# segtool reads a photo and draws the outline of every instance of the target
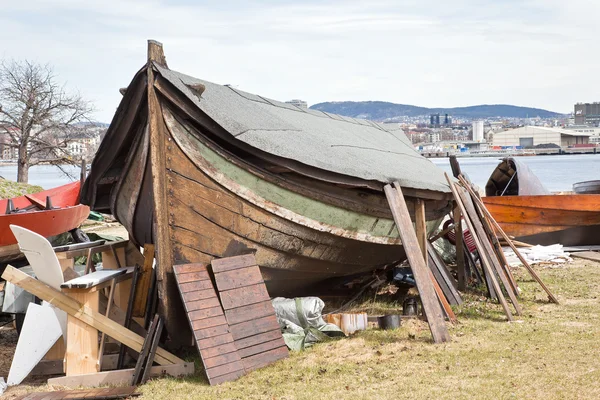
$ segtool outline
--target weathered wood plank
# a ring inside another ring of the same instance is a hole
[[[199,330],[194,331],[194,336],[197,341],[227,334],[230,334],[230,329],[229,325],[225,324],[224,325],[216,326]]]
[[[197,281],[193,281],[185,283],[179,283],[179,289],[181,293],[185,293],[189,292],[202,290],[209,289],[213,290],[212,282],[209,280],[199,280]]]
[[[153,271],[154,253],[155,248],[153,244],[144,244],[144,261],[139,273],[133,308],[133,316],[138,317],[144,317],[145,315],[149,289],[150,289]]]
[[[264,342],[269,342],[277,339],[282,337],[280,330],[272,330],[267,332],[248,337],[239,339],[235,341],[236,346],[240,352],[241,351],[246,348],[257,345]]]
[[[228,323],[232,325],[263,317],[274,314],[274,309],[272,304],[270,300],[267,300],[260,303],[243,306],[231,309],[225,311],[225,315],[227,319]]]
[[[253,304],[262,302],[271,299],[264,284],[257,284],[255,285],[249,286],[242,288],[225,291],[219,293],[222,305],[225,310],[227,310],[238,307],[245,304]]]
[[[285,347],[281,347],[262,353],[251,356],[243,359],[244,367],[246,371],[251,371],[265,366],[281,359],[288,357],[288,349]]]
[[[217,297],[212,297],[206,299],[186,302],[185,305],[186,310],[188,313],[193,311],[200,310],[208,308],[217,307],[221,306],[220,302]]]
[[[211,298],[215,296],[215,292],[214,289],[210,288],[211,289],[207,289],[187,292],[188,293],[182,293],[182,297],[184,302],[192,302],[199,301]]]
[[[453,210],[453,216],[455,228],[455,240],[456,256],[457,270],[458,284],[457,286],[458,290],[465,291],[468,278],[466,271],[466,266],[463,248],[463,238],[462,217],[460,209],[456,204]]]
[[[197,344],[200,348],[204,348],[206,349],[217,346],[229,343],[233,343],[233,339],[231,335],[227,332],[228,333],[217,336],[214,336],[210,338],[198,340]]]
[[[446,342],[450,340],[449,334],[443,318],[442,310],[438,301],[433,284],[429,276],[429,272],[421,251],[403,195],[399,185],[396,181],[393,188],[391,185],[385,185],[384,190],[387,198],[397,227],[418,288],[423,306],[433,338],[436,343]]]
[[[286,346],[285,342],[281,336],[276,339],[268,342],[264,342],[253,346],[247,347],[243,349],[238,350],[239,354],[243,359],[253,355],[265,352],[280,347]]]
[[[267,332],[273,330],[279,330],[280,328],[275,315],[271,315],[269,316],[245,322],[239,324],[231,325],[230,328],[233,337],[237,342],[237,340],[256,335],[257,334]]]
[[[263,283],[263,278],[259,268],[255,266],[251,266],[228,271],[225,272],[215,273],[215,279],[217,286],[221,292],[225,291]]]
[[[178,282],[181,284],[190,282],[199,281],[210,280],[210,277],[207,271],[198,271],[200,272],[184,273],[180,273],[178,276]]]
[[[201,330],[209,328],[216,326],[227,324],[227,322],[224,315],[222,314],[217,316],[199,320],[195,320],[191,321],[191,326],[194,331]]]
[[[234,350],[228,353],[219,353],[216,355],[209,358],[204,358],[203,363],[206,369],[214,368],[215,367],[240,361],[240,357],[232,343],[231,345]]]
[[[218,259],[214,259],[211,263],[213,271],[215,274],[245,267],[255,266],[256,262],[255,258],[253,254],[248,254],[246,255],[236,256]]]
[[[238,354],[238,358],[235,360],[239,360],[239,353],[237,353],[237,348],[233,342],[232,342],[208,348],[204,348],[202,351],[202,355],[204,359],[212,358],[217,356],[221,354],[234,353]]]
[[[194,263],[190,264],[185,264],[175,265],[174,268],[174,272],[179,275],[182,275],[187,273],[206,272],[207,270],[207,264],[197,263]]]
[[[238,371],[242,371],[244,374],[244,366],[240,360],[219,366],[211,368],[206,369],[206,373],[209,380],[212,380],[213,378]]]
[[[77,387],[82,386],[91,387],[105,385],[120,385],[129,383],[135,369],[127,369],[111,371],[106,371],[97,373],[74,376],[67,376],[48,379],[48,385],[57,385],[69,387]],[[176,377],[194,374],[194,362],[188,363],[179,363],[152,367],[150,371],[150,376],[157,377],[163,375],[167,375]]]
[[[219,306],[193,311],[189,311],[188,314],[190,320],[195,321],[218,316],[223,315],[223,311],[219,304]]]

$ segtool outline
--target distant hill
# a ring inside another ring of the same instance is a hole
[[[378,101],[353,102],[347,101],[340,102],[325,102],[316,104],[309,107],[313,109],[333,113],[351,117],[382,121],[404,116],[413,117],[438,113],[442,115],[446,113],[453,117],[474,118],[491,118],[495,117],[508,118],[521,118],[534,117],[549,118],[562,116],[563,114],[541,109],[508,105],[478,105],[465,107],[445,108],[429,108]]]

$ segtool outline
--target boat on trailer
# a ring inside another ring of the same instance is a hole
[[[208,263],[214,258],[254,253],[271,296],[295,296],[307,294],[314,285],[325,280],[369,271],[406,258],[383,190],[384,184],[399,180],[413,216],[415,202],[424,201],[430,231],[451,208],[451,194],[441,170],[417,152],[397,124],[386,125],[298,107],[242,91],[227,85],[218,85],[169,70],[160,43],[149,41],[148,62],[135,76],[124,92],[123,98],[93,162],[82,192],[82,201],[96,211],[112,213],[128,230],[130,239],[139,245],[155,243],[160,310],[172,339],[187,340],[187,321],[173,275],[173,264]]]
[[[534,244],[549,245],[559,243],[566,246],[589,245],[598,245],[600,234],[600,194],[550,194],[525,163],[514,158],[508,158],[503,160],[493,172],[486,186],[486,196],[482,200],[494,218],[507,234],[527,243]]]
[[[23,257],[16,239],[9,228],[10,224],[21,226],[48,238],[76,229],[89,216],[89,207],[79,204],[80,182],[76,181],[65,185],[36,193],[13,198],[0,200],[0,263],[4,264]]]

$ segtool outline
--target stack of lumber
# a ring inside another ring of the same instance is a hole
[[[520,290],[512,274],[510,267],[505,258],[499,239],[508,244],[530,274],[540,285],[547,294],[550,301],[558,304],[558,300],[550,291],[510,239],[491,215],[470,183],[461,174],[457,174],[458,182],[453,181],[445,174],[455,199],[456,205],[455,219],[465,223],[473,238],[479,256],[481,272],[477,271],[477,264],[473,262],[472,267],[477,275],[481,275],[488,289],[489,296],[498,300],[502,307],[509,321],[513,321],[513,310],[516,315],[521,315],[522,311],[518,301]],[[459,275],[467,275],[465,261],[458,260],[457,265]],[[463,236],[457,234],[457,238]],[[457,255],[463,252],[457,251]],[[459,241],[457,239],[457,249]]]

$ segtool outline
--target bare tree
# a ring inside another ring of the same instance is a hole
[[[44,162],[59,164],[71,162],[67,147],[72,138],[83,133],[81,123],[88,122],[93,109],[92,105],[78,94],[71,94],[66,91],[65,87],[57,83],[53,70],[48,64],[44,65],[29,61],[0,61],[0,133],[8,137],[4,145],[18,149],[18,163],[17,182],[28,182],[28,167]]]

